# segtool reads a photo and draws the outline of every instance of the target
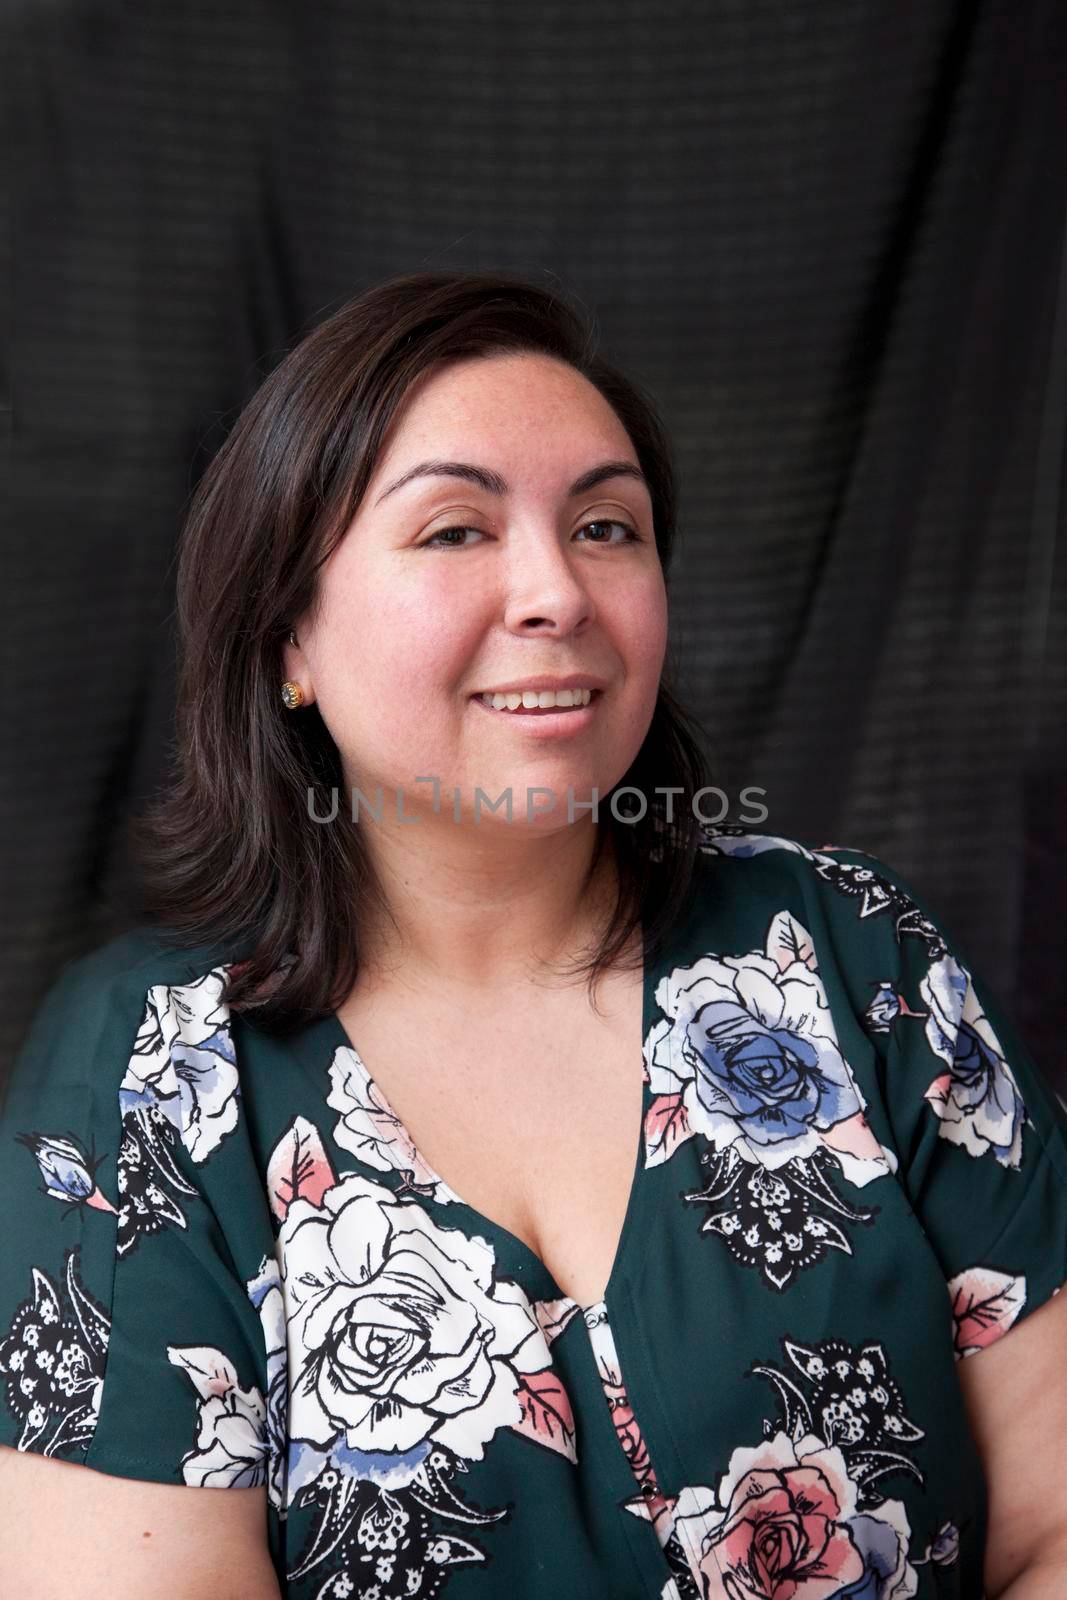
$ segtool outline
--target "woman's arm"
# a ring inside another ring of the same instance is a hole
[[[266,1488],[216,1489],[170,1485],[115,1476],[72,1462],[0,1445],[0,1545],[6,1591],[33,1600],[68,1600],[73,1594],[108,1595],[110,1600],[280,1600],[279,1587],[266,1542]]]
[[[986,1600],[1062,1600],[1067,1594],[1067,1475],[1060,1466],[1067,1433],[1067,1291],[1061,1290],[1008,1333],[984,1349],[963,1358],[956,1367],[989,1490],[989,1522],[984,1572]]]

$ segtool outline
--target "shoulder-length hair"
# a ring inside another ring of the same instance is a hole
[[[140,876],[141,907],[168,940],[240,944],[247,957],[231,966],[225,999],[233,1012],[255,1011],[255,1025],[282,1034],[336,1010],[352,991],[360,968],[361,911],[384,902],[357,825],[313,822],[308,792],[344,790],[340,756],[315,704],[290,712],[280,697],[286,634],[317,600],[317,574],[357,514],[390,423],[416,380],[450,362],[508,352],[538,352],[566,362],[597,388],[623,422],[650,488],[658,553],[666,578],[675,538],[675,487],[668,439],[652,398],[596,351],[592,325],[557,293],[521,278],[456,271],[431,271],[393,277],[345,304],[298,342],[255,391],[196,487],[182,531],[177,570],[178,687],[171,777],[131,830]],[[675,694],[676,667],[670,645],[656,705],[643,746],[616,789],[635,788],[646,805],[601,796],[588,887],[609,840],[613,845],[619,888],[608,925],[589,962],[573,969],[590,983],[621,960],[638,925],[648,959],[655,960],[692,890],[702,835],[690,798],[709,783],[697,724]]]

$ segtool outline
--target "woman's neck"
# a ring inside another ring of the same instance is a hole
[[[368,916],[360,958],[364,985],[397,981],[399,973],[420,987],[445,981],[453,988],[483,994],[517,983],[557,985],[565,981],[556,970],[579,955],[590,954],[603,932],[617,892],[617,870],[611,837],[607,837],[592,883],[583,889],[595,842],[594,827],[573,827],[518,842],[512,852],[413,849],[406,840],[378,852],[371,858],[389,913]]]

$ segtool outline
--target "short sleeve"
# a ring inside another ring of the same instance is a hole
[[[843,883],[872,934],[857,941],[867,966],[861,978],[871,999],[865,1021],[884,1058],[884,1105],[899,1160],[898,1177],[945,1276],[952,1303],[957,1360],[990,1345],[1067,1284],[1067,1107],[1043,1069],[1035,1062],[993,988],[975,970],[958,938],[898,873],[877,858],[860,851],[834,851],[834,862],[860,868]],[[874,936],[873,928],[892,928],[892,939]]]
[[[165,974],[140,961],[126,936],[70,966],[44,998],[15,1064],[0,1113],[0,1205],[4,1222],[0,1260],[0,1443],[131,1478],[205,1486],[253,1486],[267,1477],[266,1326],[276,1308],[277,1269],[270,1253],[269,1225],[256,1209],[254,1169],[241,1121],[241,1099],[228,1010],[221,1001],[226,968]]]

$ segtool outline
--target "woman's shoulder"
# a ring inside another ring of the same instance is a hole
[[[109,1062],[120,1074],[134,1055],[151,1051],[162,1041],[228,1029],[227,1009],[223,1000],[227,970],[244,952],[244,941],[178,943],[171,934],[152,924],[139,924],[65,963],[53,976],[35,1010],[12,1071],[9,1091],[15,1094],[32,1082],[39,1087],[43,1078],[84,1081],[91,1074],[99,1087],[101,1066]]]
[[[0,1428],[0,1444],[62,1457],[114,1474],[165,1483],[255,1481],[225,1474],[230,1461],[207,1416],[189,1415],[194,1388],[227,1420],[255,1417],[257,1388],[244,1387],[263,1359],[262,1325],[248,1285],[270,1258],[270,1233],[224,990],[230,948],[216,944],[180,945],[150,926],[126,931],[66,964],[45,996],[18,1055],[0,1110],[0,1214],[16,1220],[0,1252]],[[76,1352],[75,1384],[46,1380],[71,1361],[63,1350]]]
[[[127,987],[136,990],[142,986],[189,984],[211,972],[234,963],[248,953],[248,941],[241,938],[192,942],[180,939],[159,925],[145,922],[136,925],[66,962],[53,978],[47,994],[69,994],[120,993]]]
[[[700,890],[695,899],[695,933],[704,938],[712,925],[719,936],[753,937],[757,927],[784,956],[791,942],[802,942],[811,966],[818,951],[819,960],[844,967],[895,964],[903,944],[913,945],[930,959],[943,955],[950,945],[965,959],[964,949],[941,915],[896,867],[871,851],[854,845],[809,842],[798,837],[753,831],[736,824],[704,829],[698,869]]]
[[[105,988],[128,980],[135,985],[144,980],[150,984],[188,982],[212,969],[239,959],[246,951],[246,941],[241,939],[185,941],[155,923],[139,923],[67,962],[56,976],[52,986],[87,990]]]
[[[789,882],[828,887],[834,893],[852,894],[866,915],[877,909],[888,909],[890,904],[919,898],[897,868],[871,851],[858,846],[833,843],[815,844],[796,837],[754,831],[740,825],[720,825],[703,829],[699,854],[702,871],[713,872],[720,862],[744,866],[737,879],[741,887],[757,892]]]
[[[825,858],[860,856],[871,862],[879,859],[870,852],[856,847],[832,843],[818,845],[797,837],[759,831],[741,824],[723,824],[704,826],[701,835],[700,853],[705,858],[727,858],[733,860],[748,860],[771,855],[816,867]]]
[[[700,871],[711,876],[721,869],[736,879],[739,888],[757,892],[787,883],[822,883],[838,889],[845,882],[869,883],[876,877],[907,893],[907,886],[895,869],[868,849],[834,843],[817,844],[797,837],[757,831],[735,823],[702,828],[698,857]]]

